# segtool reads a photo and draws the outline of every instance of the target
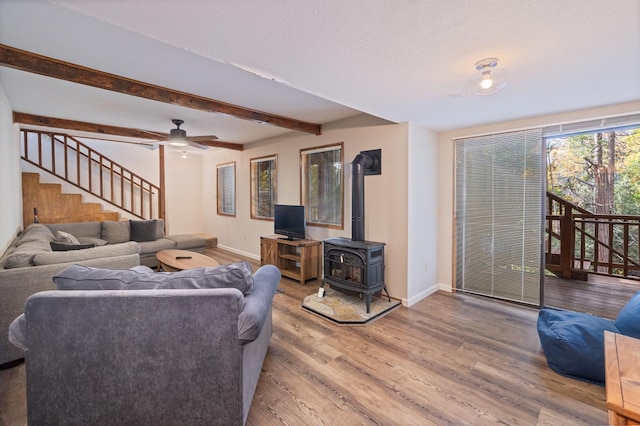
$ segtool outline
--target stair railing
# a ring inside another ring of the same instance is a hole
[[[72,137],[64,134],[31,130],[21,130],[21,147],[23,160],[104,201],[140,219],[150,219],[158,216],[162,194],[159,187]]]
[[[574,270],[581,270],[593,274],[640,279],[640,216],[624,215],[609,215],[595,214],[547,191],[546,237],[545,246],[548,261],[553,258],[559,267],[558,275],[566,279],[570,279]]]

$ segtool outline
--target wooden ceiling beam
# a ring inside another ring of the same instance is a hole
[[[101,135],[105,135],[127,137],[158,141],[158,138],[151,133],[168,137],[169,135],[156,132],[147,131],[143,130],[78,121],[30,114],[18,112],[13,112],[13,122],[21,124],[49,127],[68,130],[93,133]],[[242,144],[220,141],[206,141],[204,142],[197,142],[203,145],[242,151],[244,148]]]
[[[19,70],[124,94],[208,112],[222,114],[259,123],[264,123],[279,127],[318,135],[321,134],[321,125],[302,121],[238,106],[215,100],[135,80],[89,68],[4,45],[0,43],[0,65]]]

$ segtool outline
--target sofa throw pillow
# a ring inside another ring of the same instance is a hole
[[[156,220],[130,220],[130,240],[133,241],[140,242],[155,241],[157,233],[157,227]]]
[[[619,313],[614,322],[614,325],[619,329],[622,334],[636,338],[640,338],[640,291],[635,294]]]
[[[96,290],[157,289],[193,289],[216,288],[236,288],[246,295],[252,292],[254,283],[251,265],[245,261],[236,263],[214,267],[190,269],[172,273],[166,272],[149,272],[145,269],[115,270],[89,267],[82,265],[71,265],[52,278],[59,290]]]
[[[56,234],[56,239],[55,241],[60,243],[75,244],[80,244],[80,243],[76,237],[69,233],[61,231],[57,231]]]
[[[125,221],[103,221],[101,225],[101,234],[102,238],[108,242],[108,244],[113,244],[122,243],[130,241],[130,233],[129,222]]]
[[[91,248],[95,247],[95,244],[72,244],[56,242],[50,242],[51,249],[54,251],[62,251],[77,250]]]

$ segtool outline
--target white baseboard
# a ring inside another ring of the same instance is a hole
[[[438,283],[439,289],[439,290],[451,293],[453,292],[452,286],[450,284],[446,284],[440,283],[439,285]]]
[[[416,295],[408,299],[403,297],[402,302],[402,306],[409,307],[436,292],[440,290],[450,292],[452,291],[450,285],[443,284],[439,283],[441,284],[436,284],[423,291]]]
[[[230,247],[218,244],[218,248],[246,257],[256,260],[260,261],[260,256],[252,253],[246,252]]]

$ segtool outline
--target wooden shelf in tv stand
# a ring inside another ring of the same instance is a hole
[[[279,268],[283,276],[296,280],[303,284],[310,279],[319,279],[321,276],[321,248],[322,242],[314,240],[287,240],[286,238],[275,236],[261,236],[261,265],[272,264]]]

